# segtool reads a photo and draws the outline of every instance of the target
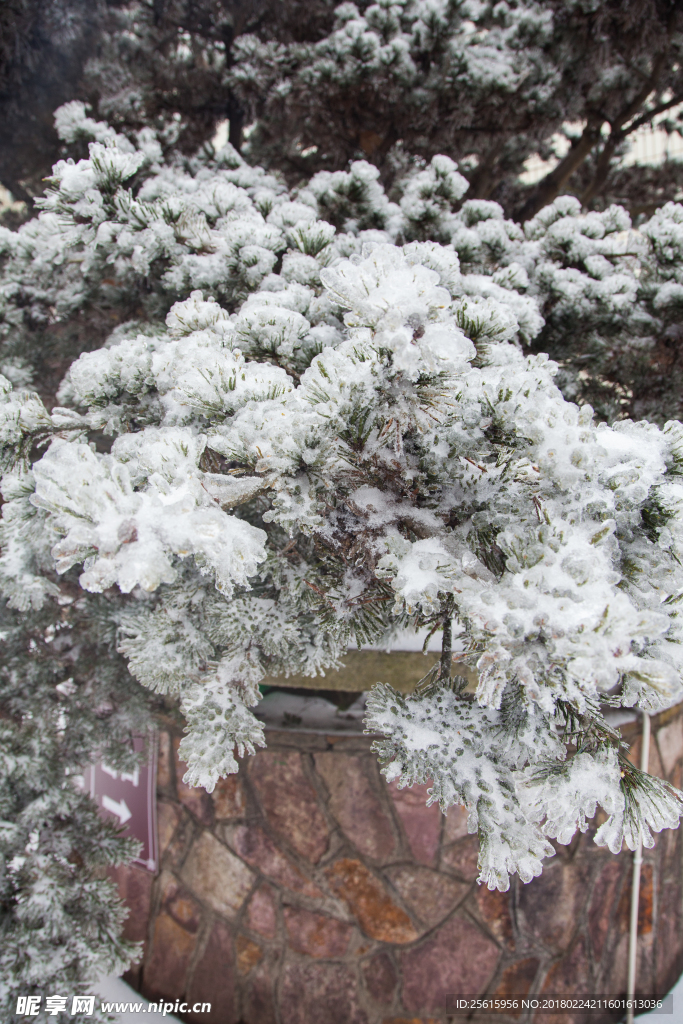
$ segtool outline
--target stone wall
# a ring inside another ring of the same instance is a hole
[[[186,1020],[230,1024],[432,1024],[445,1021],[446,995],[467,992],[510,995],[625,992],[632,858],[627,852],[615,857],[594,845],[590,834],[580,835],[546,864],[543,875],[526,886],[515,879],[508,894],[492,893],[476,884],[477,840],[466,832],[464,812],[453,808],[445,819],[436,806],[425,807],[425,786],[400,791],[380,777],[368,737],[270,730],[268,748],[243,762],[239,775],[222,782],[211,796],[182,784],[183,767],[174,756],[180,737],[161,733],[158,782],[161,871],[156,877],[136,867],[117,872],[118,883],[131,908],[126,934],[144,941],[144,957],[126,978],[150,999],[211,1001],[213,1012]],[[682,846],[679,831],[665,831],[645,854],[640,905],[639,991],[665,993],[683,970]],[[680,706],[654,719],[650,771],[680,786],[683,755],[683,719]],[[639,764],[638,726],[623,727],[625,739],[635,739],[631,757]]]

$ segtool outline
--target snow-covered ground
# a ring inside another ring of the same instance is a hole
[[[103,1000],[121,1003],[135,1002],[149,1004],[136,992],[121,979],[114,977],[109,977],[102,980],[95,989]],[[683,1024],[683,976],[673,990],[673,1015],[643,1015],[635,1018],[642,1021],[651,1018],[653,1024],[661,1020],[661,1024]],[[175,1016],[168,1015],[164,1016],[160,1013],[135,1013],[128,1011],[113,1016],[118,1024],[150,1024],[155,1021],[162,1020],[168,1024],[181,1024]]]

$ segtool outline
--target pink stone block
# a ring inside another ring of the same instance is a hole
[[[280,991],[279,1015],[281,1024],[368,1024],[368,1019],[359,1002],[355,972],[343,964],[318,963],[312,964],[288,963],[283,970]]]
[[[257,791],[261,805],[272,827],[301,855],[314,863],[318,862],[328,848],[329,832],[315,792],[303,770],[302,755],[296,752],[260,751],[249,763],[249,775]]]
[[[260,964],[251,974],[249,978],[241,1024],[276,1024],[276,1013],[273,992],[273,978],[275,972],[269,970],[267,966]]]
[[[413,864],[404,864],[386,869],[386,874],[412,914],[425,924],[431,927],[443,920],[468,893],[470,885],[436,872],[431,869]]]
[[[334,918],[311,912],[302,908],[286,907],[284,913],[285,924],[290,945],[295,950],[313,957],[341,957],[346,952],[352,930],[351,926]]]
[[[130,865],[110,868],[108,874],[117,885],[120,897],[129,909],[129,915],[123,924],[123,937],[134,942],[142,941],[146,939],[149,922],[154,875],[150,871]]]
[[[495,971],[499,955],[498,946],[469,921],[453,916],[431,937],[419,946],[401,955],[403,982],[403,1002],[406,1009],[420,1013],[446,1009],[449,997],[460,994],[477,995],[484,991]]]
[[[275,934],[277,924],[276,909],[272,891],[269,885],[263,884],[254,893],[249,903],[247,911],[247,924],[250,929],[266,937],[272,938]]]
[[[275,844],[261,827],[254,825],[241,825],[223,828],[224,838],[240,856],[250,865],[258,868],[271,879],[292,890],[316,898],[322,898],[322,893],[318,887],[303,875],[299,869]]]
[[[528,885],[521,886],[519,890],[518,917],[524,922],[527,934],[535,940],[539,940],[551,948],[566,949],[571,943],[588,896],[591,877],[591,868],[589,862],[573,862],[565,863],[546,861],[542,875]]]
[[[441,855],[441,868],[450,870],[466,880],[473,881],[478,877],[479,871],[478,865],[479,843],[477,835],[471,835],[443,849]]]
[[[169,846],[174,833],[180,820],[182,812],[177,804],[166,802],[158,801],[157,806],[157,824],[158,832],[159,854],[161,858]]]
[[[345,834],[362,854],[378,861],[384,861],[394,853],[396,844],[390,819],[386,815],[366,773],[369,759],[333,752],[323,752],[315,755],[316,770],[323,779],[330,795],[329,808]]]
[[[192,978],[188,990],[188,1002],[192,1005],[203,1002],[212,1003],[212,1013],[190,1016],[191,1021],[208,1022],[219,1020],[221,1024],[234,1024],[239,1019],[235,1007],[235,975],[233,963],[233,944],[231,932],[223,924],[215,923],[202,956],[194,969]]]
[[[414,858],[423,864],[432,865],[440,843],[442,820],[443,816],[438,805],[426,806],[427,792],[431,783],[417,784],[409,788],[399,789],[396,782],[392,782],[389,786],[390,793],[403,825]]]
[[[363,965],[363,975],[366,987],[371,997],[376,1002],[387,1006],[392,1002],[398,978],[393,964],[389,956],[385,953],[379,953]]]

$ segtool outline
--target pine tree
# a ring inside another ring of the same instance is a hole
[[[681,181],[680,164],[669,164],[653,176],[652,191],[644,197],[642,170],[624,164],[632,133],[658,116],[668,132],[680,128],[680,106],[683,99],[683,14],[674,0],[619,0],[603,2],[532,0],[517,3],[405,0],[335,4],[335,23],[326,35],[304,23],[297,38],[273,37],[266,29],[236,39],[231,78],[253,124],[246,151],[253,161],[286,170],[291,180],[299,180],[319,169],[340,169],[352,158],[364,155],[381,169],[384,181],[390,183],[411,157],[429,158],[443,152],[459,162],[470,183],[466,199],[495,199],[517,220],[527,220],[565,191],[579,196],[584,207],[604,208],[616,200],[640,213],[677,196]],[[560,157],[539,183],[525,187],[520,179],[526,159],[535,152],[545,159]]]
[[[76,581],[36,575],[32,586],[30,564],[21,563],[22,552],[46,567],[50,552],[38,542],[29,550],[21,540],[36,524],[23,482],[10,474],[3,478],[4,511],[2,549],[5,605],[0,612],[3,658],[0,674],[0,857],[3,867],[0,888],[0,1005],[3,1020],[14,1021],[18,997],[56,995],[68,996],[67,1010],[56,1018],[41,1013],[39,1020],[93,1020],[88,1014],[69,1015],[74,994],[88,994],[101,975],[125,970],[137,950],[119,934],[127,913],[104,869],[132,858],[139,844],[121,836],[113,825],[101,819],[94,804],[75,782],[87,765],[100,758],[120,768],[132,768],[131,736],[151,721],[147,701],[116,652],[116,598],[99,598],[99,607],[83,604]]]
[[[526,221],[563,192],[578,196],[585,208],[603,210],[616,201],[639,217],[680,196],[681,164],[669,160],[654,169],[631,165],[627,158],[634,132],[655,120],[667,133],[681,129],[680,107],[683,100],[682,15],[676,0],[527,0],[511,3],[459,0],[383,0],[379,3],[320,0],[130,0],[126,3],[55,0],[49,4],[10,5],[0,36],[9,43],[0,54],[0,105],[7,128],[0,179],[19,198],[31,198],[58,154],[49,114],[55,104],[69,98],[89,102],[97,114],[125,133],[151,126],[158,130],[164,149],[191,153],[212,136],[217,122],[230,120],[230,140],[239,150],[247,127],[245,153],[251,162],[285,172],[290,183],[306,181],[316,170],[344,170],[351,159],[366,158],[379,168],[387,186],[413,164],[444,152],[459,163],[469,183],[466,199],[496,199],[513,219]],[[556,163],[541,181],[528,186],[521,178],[527,158],[535,153]]]
[[[608,707],[664,708],[680,696],[681,484],[683,426],[623,420],[610,427],[563,397],[552,380],[557,367],[544,355],[523,352],[545,327],[540,309],[553,275],[574,278],[552,247],[566,240],[584,247],[580,287],[598,308],[603,300],[587,287],[610,260],[589,248],[598,238],[625,230],[623,212],[585,216],[561,199],[522,231],[492,203],[464,201],[467,182],[445,156],[405,178],[397,203],[387,198],[374,167],[362,162],[343,172],[321,172],[294,195],[277,179],[247,164],[231,149],[166,163],[152,131],[125,139],[72,104],[57,114],[61,133],[93,137],[87,160],[56,165],[42,216],[6,239],[6,365],[1,434],[5,472],[1,569],[4,592],[36,594],[37,607],[50,608],[65,580],[77,590],[82,627],[115,635],[119,654],[142,685],[178,704],[187,722],[180,752],[187,765],[186,782],[209,789],[265,738],[253,711],[264,675],[315,674],[339,663],[351,641],[389,643],[398,628],[441,632],[444,650],[414,695],[405,698],[380,682],[368,699],[367,727],[384,736],[377,746],[385,775],[406,784],[432,779],[431,800],[468,806],[470,828],[480,834],[480,881],[505,890],[512,872],[529,882],[553,850],[549,837],[566,844],[602,806],[608,817],[595,839],[615,852],[679,822],[683,794],[631,768],[620,738],[603,716]],[[65,334],[86,314],[105,343],[76,357],[50,410],[26,385],[39,352],[40,318],[56,300]],[[453,658],[479,672],[476,696],[461,691]],[[654,252],[681,209],[671,207],[652,234]],[[104,336],[116,310],[137,312]],[[669,246],[666,258],[675,278],[676,251]]]

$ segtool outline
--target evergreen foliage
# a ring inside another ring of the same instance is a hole
[[[470,183],[466,199],[496,199],[514,219],[527,220],[564,191],[579,195],[584,206],[602,208],[617,200],[637,212],[649,212],[680,190],[680,166],[673,162],[654,175],[644,202],[641,169],[624,165],[630,135],[658,115],[669,131],[680,125],[678,109],[683,99],[683,15],[674,0],[619,0],[597,3],[580,0],[527,0],[503,3],[474,0],[360,0],[335,4],[333,25],[324,35],[320,25],[303,24],[296,39],[261,30],[236,39],[231,77],[254,125],[246,150],[253,161],[285,169],[292,180],[307,176],[319,169],[337,169],[362,153],[381,169],[384,181],[391,181],[408,158],[446,153],[460,163]],[[554,156],[559,142],[559,163],[537,184],[525,187],[519,178],[528,155]]]
[[[505,890],[512,872],[529,881],[552,852],[548,837],[567,843],[602,806],[608,817],[595,839],[615,852],[678,822],[683,796],[670,786],[633,771],[603,711],[622,706],[655,710],[679,699],[683,428],[678,421],[597,423],[590,405],[567,402],[553,382],[556,364],[523,348],[562,326],[555,287],[623,330],[618,295],[627,293],[629,308],[659,308],[651,293],[628,292],[650,260],[666,294],[675,290],[678,207],[665,208],[637,237],[638,255],[611,260],[603,253],[629,236],[625,211],[582,215],[572,199],[559,200],[521,230],[495,204],[472,200],[454,209],[468,184],[444,156],[404,179],[397,202],[387,199],[372,165],[356,162],[348,172],[321,172],[295,193],[227,148],[166,163],[153,131],[126,139],[73,103],[57,113],[61,133],[93,137],[88,160],[56,165],[41,217],[3,238],[8,258],[3,277],[6,379],[2,390],[3,587],[12,605],[58,621],[68,593],[87,643],[117,645],[104,683],[120,694],[119,657],[144,687],[178,702],[187,724],[180,751],[188,783],[212,789],[240,755],[265,743],[253,711],[264,675],[316,674],[339,664],[350,642],[389,644],[399,628],[443,632],[443,656],[407,699],[381,683],[369,697],[367,726],[384,737],[377,745],[386,776],[407,784],[431,778],[433,800],[465,803],[480,841],[480,881]],[[81,352],[67,371],[51,410],[28,387],[50,315],[78,352],[78,320],[99,324],[101,347]],[[452,659],[478,670],[477,695],[461,691]],[[125,717],[141,696],[110,701]],[[638,259],[640,266],[624,284],[621,262]]]
[[[622,162],[629,132],[682,100],[679,11],[664,0],[621,3],[335,3],[141,2],[90,6],[87,26],[73,5],[60,54],[72,69],[63,94],[81,94],[56,111],[61,150],[36,217],[15,231],[0,227],[0,468],[2,472],[0,736],[1,811],[0,1006],[12,1020],[17,996],[62,988],[81,993],[100,972],[123,969],[135,951],[119,938],[123,912],[103,869],[132,857],[134,847],[99,818],[76,779],[94,759],[130,769],[132,734],[145,728],[162,705],[181,709],[186,782],[209,789],[266,739],[254,710],[263,676],[318,675],[341,664],[349,644],[390,644],[405,629],[442,634],[442,655],[409,698],[380,681],[368,698],[367,718],[386,777],[405,785],[431,780],[433,802],[467,805],[469,829],[480,836],[479,881],[505,891],[514,872],[529,882],[553,853],[549,838],[565,844],[602,808],[608,818],[594,838],[615,853],[679,822],[683,794],[633,768],[606,712],[618,707],[663,708],[680,699],[683,511],[680,343],[683,207],[666,199],[679,187],[676,167],[662,174],[652,210],[635,198],[636,176]],[[19,43],[0,54],[0,74],[21,94],[42,39],[35,9],[4,16]],[[529,153],[549,154],[554,134],[572,119],[586,124],[554,176],[526,191],[518,177]],[[227,116],[232,142],[216,153],[206,140]],[[477,669],[477,694],[464,691],[456,663]],[[99,43],[80,80],[85,42],[96,23]],[[15,179],[30,181],[19,152]],[[640,215],[635,227],[615,196]]]

